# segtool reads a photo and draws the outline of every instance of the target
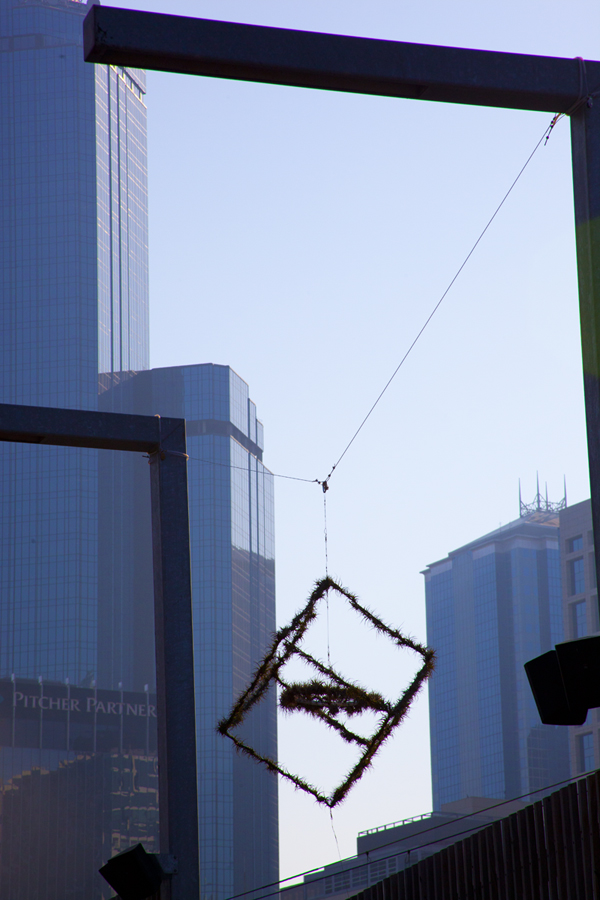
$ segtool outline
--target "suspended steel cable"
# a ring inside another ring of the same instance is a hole
[[[323,482],[326,485],[356,439],[373,412],[431,321],[447,295],[455,283],[488,230],[539,148],[549,137],[559,118],[555,116],[545,130],[483,229],[427,318],[392,374],[358,427],[338,459]]]
[[[276,473],[271,473],[273,477],[302,482],[320,484],[325,492],[331,477],[353,444],[423,334],[480,243],[492,224],[525,171],[542,143],[546,144],[555,126],[568,113],[555,115],[551,122],[546,128],[486,224],[433,308],[388,380],[338,458],[325,479],[310,479]],[[190,457],[200,462],[248,471],[243,467]]]

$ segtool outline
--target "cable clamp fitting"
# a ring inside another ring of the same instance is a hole
[[[189,454],[176,451],[166,450],[159,448],[158,450],[148,455],[149,464],[157,453],[161,460],[165,460],[167,456],[173,456],[185,458],[187,461],[189,458]]]

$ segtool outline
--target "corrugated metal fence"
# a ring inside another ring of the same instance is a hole
[[[440,851],[356,895],[357,900],[600,900],[600,772],[594,772],[519,811]]]

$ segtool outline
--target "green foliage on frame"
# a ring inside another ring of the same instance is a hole
[[[229,715],[219,722],[217,730],[232,740],[239,750],[292,782],[298,788],[310,794],[320,803],[332,808],[344,800],[352,786],[361,778],[384,742],[405,717],[412,701],[433,671],[435,659],[434,651],[405,636],[385,624],[359,602],[354,595],[328,577],[317,583],[305,607],[295,616],[290,624],[277,632],[267,653],[258,668],[249,686],[235,702]],[[317,617],[317,606],[330,590],[338,593],[378,632],[387,636],[400,648],[411,649],[422,657],[423,664],[407,688],[394,704],[376,692],[367,690],[342,678],[338,673],[301,649],[300,645],[310,624]],[[362,755],[341,784],[328,796],[300,777],[289,772],[274,760],[259,754],[231,732],[241,725],[249,711],[259,702],[274,683],[281,688],[279,707],[286,711],[302,711],[322,720],[348,743],[354,743],[363,749]],[[357,734],[335,717],[341,713],[349,717],[368,711],[380,713],[379,727],[369,739]],[[321,675],[308,682],[287,684],[281,674],[282,667],[294,656],[300,657]]]

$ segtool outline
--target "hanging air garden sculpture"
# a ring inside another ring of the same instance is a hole
[[[317,583],[306,605],[293,619],[291,623],[276,633],[272,644],[258,668],[251,683],[234,704],[229,716],[219,722],[218,731],[232,740],[239,750],[291,781],[300,789],[312,795],[320,803],[332,808],[344,800],[352,786],[360,779],[385,741],[406,716],[412,701],[433,670],[435,657],[434,652],[385,624],[359,602],[355,596],[327,576]],[[318,606],[330,591],[338,594],[377,632],[388,637],[399,648],[411,649],[421,657],[422,665],[411,682],[398,699],[389,701],[381,695],[346,680],[333,669],[303,650],[302,644],[309,626],[317,617]],[[331,794],[327,795],[298,776],[289,772],[274,760],[260,754],[234,734],[235,729],[240,726],[250,711],[274,684],[280,687],[279,707],[288,712],[303,712],[323,721],[328,727],[338,732],[345,742],[358,745],[362,752],[356,764]],[[285,664],[294,657],[300,658],[314,670],[314,679],[303,683],[287,683],[283,671]],[[356,733],[349,727],[348,720],[362,712],[374,712],[379,715],[377,730],[369,738]]]

